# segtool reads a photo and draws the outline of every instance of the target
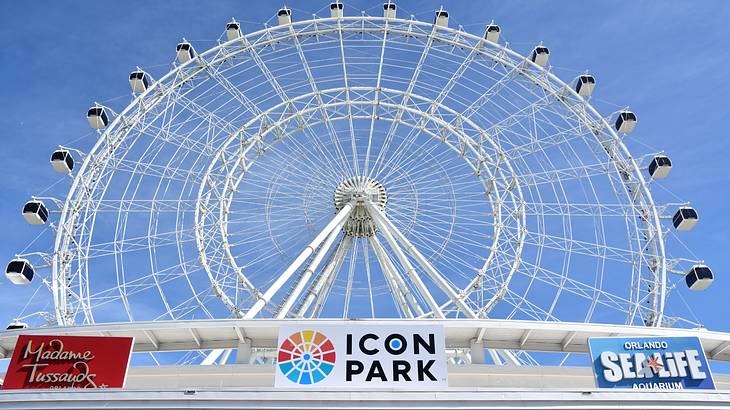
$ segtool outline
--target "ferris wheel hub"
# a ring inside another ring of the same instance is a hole
[[[336,211],[340,211],[347,203],[354,202],[355,206],[342,228],[344,233],[349,236],[366,237],[373,236],[377,229],[376,225],[367,209],[366,202],[369,201],[380,210],[384,211],[387,204],[387,193],[385,187],[379,182],[371,178],[362,176],[348,178],[339,184],[335,190],[334,199]]]

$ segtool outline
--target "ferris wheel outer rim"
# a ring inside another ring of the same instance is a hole
[[[638,165],[618,134],[587,100],[547,69],[532,62],[526,57],[503,45],[485,41],[481,37],[459,30],[416,20],[366,16],[350,17],[318,18],[293,22],[287,26],[291,27],[329,21],[384,21],[386,30],[389,22],[405,23],[433,28],[433,32],[446,31],[459,34],[459,36],[478,41],[481,47],[489,46],[518,59],[529,66],[538,70],[569,93],[583,104],[595,118],[599,118],[604,130],[608,132],[614,143],[618,146],[620,153],[626,156],[631,165],[633,175],[638,179],[642,196],[648,203],[653,221],[647,224],[653,228],[658,250],[657,256],[659,264],[657,268],[660,272],[658,276],[654,273],[656,282],[659,286],[658,297],[658,307],[653,309],[658,315],[654,320],[653,326],[661,326],[666,296],[666,255],[659,214],[645,179]],[[116,129],[126,114],[145,98],[162,85],[162,81],[166,80],[205,57],[242,40],[236,39],[218,44],[185,63],[177,65],[158,80],[153,82],[147,90],[140,94],[119,113],[101,134],[75,176],[62,210],[58,225],[64,227],[69,213],[69,204],[74,200],[73,196],[79,188],[79,184],[93,156]],[[52,268],[52,291],[56,308],[56,320],[62,324],[70,324],[61,313],[58,306],[65,306],[65,297],[62,293],[58,278],[59,255],[58,250],[64,237],[64,229],[58,229],[55,241]],[[257,31],[245,34],[244,37],[254,36],[280,29],[282,26],[271,26]],[[535,78],[525,75],[530,81],[535,82]],[[616,165],[616,161],[611,157],[611,163]]]

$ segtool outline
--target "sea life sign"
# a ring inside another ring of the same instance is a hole
[[[311,324],[281,326],[279,333],[275,388],[309,388],[318,389],[336,387],[355,389],[382,388],[427,389],[447,387],[447,375],[443,327],[431,325],[405,326],[381,325],[334,325],[320,326]]]
[[[715,389],[713,378],[699,338],[695,337],[651,337],[631,338],[612,337],[608,338],[589,338],[590,355],[598,388],[662,389],[667,390],[692,389]]]
[[[125,381],[133,344],[133,338],[127,337],[56,336],[42,335],[19,335],[4,381],[2,389],[51,389],[74,388],[123,388]]]

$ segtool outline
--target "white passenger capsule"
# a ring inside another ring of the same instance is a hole
[[[87,120],[90,126],[95,129],[102,129],[107,127],[109,123],[109,116],[108,116],[105,108],[101,106],[95,106],[90,108],[87,112]]]
[[[6,330],[18,330],[25,329],[29,328],[27,324],[17,319],[14,319],[6,328]]]
[[[621,111],[616,119],[615,126],[616,130],[622,133],[628,134],[633,131],[636,125],[637,121],[637,117],[634,112],[628,111]]]
[[[60,173],[69,173],[73,170],[74,164],[74,160],[71,154],[68,150],[60,149],[53,152],[50,161],[54,170]]]
[[[595,79],[593,76],[585,74],[587,75],[582,75],[578,77],[575,88],[576,92],[581,96],[586,97],[591,96],[593,92],[595,87]]]
[[[396,18],[396,4],[389,2],[384,4],[383,3],[384,13],[384,18],[388,19],[392,19]]]
[[[546,66],[548,62],[549,55],[550,53],[548,48],[543,46],[538,46],[533,49],[531,56],[531,61],[536,64],[542,67]]]
[[[334,18],[342,18],[344,14],[344,5],[341,3],[337,2],[335,3],[331,3],[330,6],[331,17]]]
[[[232,22],[227,23],[226,28],[226,36],[229,41],[237,39],[243,36],[242,35],[240,28],[240,24],[234,20],[230,21]]]
[[[180,63],[184,64],[191,60],[195,57],[195,51],[192,45],[188,42],[184,40],[184,41],[180,43],[176,46],[177,58]]]
[[[672,165],[671,160],[666,156],[660,155],[654,157],[649,165],[648,170],[650,176],[654,179],[662,179],[667,177],[672,169]]]
[[[133,92],[136,93],[143,93],[151,85],[151,81],[148,75],[144,71],[140,70],[136,70],[129,74],[129,82]]]
[[[27,223],[34,225],[46,224],[49,214],[48,210],[42,201],[38,200],[31,200],[24,205],[22,210],[22,214]]]
[[[501,30],[499,26],[494,24],[489,24],[486,28],[484,36],[484,39],[490,42],[494,43],[498,43],[499,41],[500,34]]]
[[[690,290],[703,290],[709,287],[713,283],[714,279],[713,273],[710,268],[705,265],[694,265],[685,275],[685,281],[687,285]]]
[[[287,8],[283,8],[279,10],[277,14],[278,20],[279,25],[282,25],[291,24],[291,10]]]
[[[437,26],[444,27],[448,27],[449,17],[449,13],[445,10],[441,9],[435,12],[435,17],[434,24]]]
[[[685,206],[679,208],[674,215],[672,219],[673,224],[675,228],[679,231],[687,231],[692,230],[698,221],[698,215],[695,209],[691,207]]]
[[[17,285],[25,285],[32,282],[34,275],[34,269],[28,260],[21,258],[17,258],[10,261],[6,268],[6,277],[13,283]]]

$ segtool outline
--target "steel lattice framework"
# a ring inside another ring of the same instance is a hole
[[[681,318],[663,315],[671,283],[666,274],[687,261],[668,259],[664,247],[666,205],[655,205],[643,172],[648,155],[632,156],[607,117],[552,72],[506,46],[454,28],[410,19],[347,15],[282,24],[224,41],[184,63],[177,63],[114,117],[81,163],[65,201],[59,201],[54,252],[48,255],[56,323],[65,325],[120,321],[234,318],[497,318],[668,326]]]

